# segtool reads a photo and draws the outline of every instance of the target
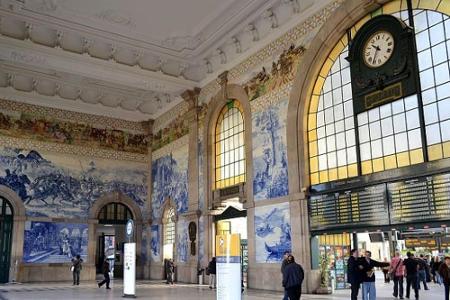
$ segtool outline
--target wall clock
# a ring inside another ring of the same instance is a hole
[[[417,66],[413,30],[401,20],[391,15],[381,15],[371,19],[360,28],[349,44],[349,55],[347,59],[350,63],[354,111],[356,115],[362,112],[409,95],[417,93]]]

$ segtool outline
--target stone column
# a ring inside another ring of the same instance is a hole
[[[192,90],[187,90],[181,94],[182,98],[187,102],[189,106],[185,118],[188,122],[189,129],[188,178],[188,211],[181,216],[187,223],[194,222],[198,231],[199,224],[198,220],[199,216],[198,207],[199,204],[198,161],[198,98],[200,91],[199,87]],[[189,241],[188,259],[187,263],[178,267],[178,279],[183,282],[196,283],[197,279],[198,253],[198,233],[197,233],[195,242],[196,248],[195,255],[191,255],[191,241]]]
[[[142,242],[146,242],[144,253],[147,259],[143,263],[142,277],[145,279],[151,279],[151,250],[149,246],[150,245],[151,235],[150,227],[152,224],[152,173],[152,152],[153,132],[153,128],[154,120],[150,120],[142,122],[142,125],[146,132],[147,136],[147,196],[146,200],[142,214],[143,218],[142,231],[146,231],[146,240],[142,240]]]
[[[309,293],[313,292],[320,286],[320,271],[311,269],[311,245],[309,228],[308,209],[308,197],[302,192],[290,194],[290,212],[291,228],[292,244],[292,252],[297,262],[303,266],[305,273],[304,290]]]

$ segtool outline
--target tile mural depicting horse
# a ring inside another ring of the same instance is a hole
[[[83,260],[87,262],[88,224],[76,224],[26,221],[24,235],[23,261],[26,263],[65,263],[70,262],[73,257],[80,255]]]
[[[74,218],[87,218],[89,210],[96,199],[109,192],[119,191],[131,198],[142,208],[147,196],[147,173],[145,164],[103,159],[91,159],[68,155],[43,153],[33,150],[25,150],[9,148],[0,148],[0,185],[4,185],[14,190],[23,201],[26,208],[26,216],[41,217]]]
[[[255,208],[255,217],[254,221],[255,231],[255,241],[256,245],[255,254],[257,263],[277,263],[281,261],[285,251],[291,251],[291,230],[289,210],[289,202],[284,203],[258,207]]]

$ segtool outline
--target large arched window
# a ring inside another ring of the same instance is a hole
[[[215,188],[218,189],[238,184],[239,183],[245,182],[245,158],[244,135],[245,128],[242,110],[240,103],[236,100],[230,100],[222,109],[217,120],[215,135]]]
[[[310,178],[312,185],[416,164],[427,161],[450,157],[450,77],[449,73],[450,51],[450,18],[445,12],[450,12],[450,3],[446,1],[415,1],[414,20],[423,107],[419,107],[418,95],[413,95],[381,106],[354,116],[349,63],[345,59],[348,55],[348,42],[347,35],[343,36],[331,52],[322,67],[314,87],[309,109],[308,122],[308,135]],[[367,20],[379,14],[391,14],[407,22],[406,1],[397,0],[390,2],[358,22],[350,31],[352,37]],[[355,116],[359,127],[355,129]],[[423,117],[424,123],[419,122]],[[429,153],[424,156],[425,150]]]
[[[163,258],[166,259],[173,259],[174,254],[175,236],[175,211],[174,207],[169,206],[164,213],[163,226]]]

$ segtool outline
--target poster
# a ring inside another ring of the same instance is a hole
[[[124,297],[133,297],[135,294],[135,289],[136,267],[136,243],[125,243],[124,248],[124,281],[123,279],[124,287]]]

